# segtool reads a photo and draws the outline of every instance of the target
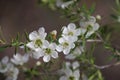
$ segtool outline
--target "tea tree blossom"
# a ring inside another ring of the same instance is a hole
[[[49,62],[52,56],[53,59],[54,58],[58,58],[58,54],[56,50],[55,52],[56,46],[56,44],[55,43],[51,43],[47,42],[48,43],[44,46],[47,46],[43,49],[44,53],[43,60],[45,62]]]
[[[69,40],[70,41],[67,40],[63,37],[62,36],[59,40],[59,44],[60,43],[56,48],[57,51],[59,52],[63,51],[63,53],[67,55],[68,53],[69,55],[70,50],[74,48],[75,46],[75,44]]]
[[[9,62],[9,58],[6,56],[1,60],[0,65],[0,72],[2,73],[6,72],[8,68],[7,69],[8,66],[7,65],[9,64],[8,60]]]
[[[79,63],[77,62],[75,62],[72,64],[68,62],[66,62],[65,68],[62,69],[62,71],[64,74],[65,75],[61,76],[59,80],[79,80],[80,76],[80,72],[79,69],[76,69],[79,67]],[[72,68],[71,69],[71,67],[72,67]]]
[[[38,32],[36,31],[31,32],[29,35],[30,42],[28,44],[27,42],[27,47],[29,47],[32,51],[33,55],[32,53],[33,57],[33,58],[38,59],[43,56],[43,53],[42,48],[43,48],[46,43],[47,45],[47,41],[45,40],[47,33],[46,33],[44,28],[42,27],[40,28],[39,28]]]
[[[18,54],[14,54],[12,60],[11,58],[11,62],[12,62],[17,65],[22,65],[28,61],[29,59],[29,54],[25,54],[22,56],[21,54],[17,53]]]
[[[60,77],[60,79],[58,80],[79,80],[80,75],[79,70],[72,71],[72,70],[68,68],[63,72],[65,72],[65,76]]]
[[[28,47],[33,50],[37,50],[35,49],[40,48],[44,47],[44,45],[46,42],[45,38],[46,38],[47,33],[46,33],[44,28],[42,27],[40,28],[39,28],[38,32],[36,31],[31,32],[29,35],[30,42],[27,44],[27,48]]]
[[[6,80],[17,80],[17,79],[19,72],[18,68],[17,68],[13,66],[15,65],[11,64],[7,66],[9,67],[8,70],[3,74],[7,77]]]
[[[74,23],[70,23],[70,25],[69,23],[67,27],[63,27],[63,29],[62,36],[67,39],[70,40],[72,41],[70,42],[74,42],[78,40],[78,36],[80,35],[80,28],[77,29],[75,24]]]
[[[96,18],[92,16],[90,16],[87,20],[84,16],[83,19],[80,20],[80,26],[83,28],[87,29],[87,31],[86,38],[87,38],[93,34],[93,33],[99,29],[99,25],[100,24],[96,23]]]

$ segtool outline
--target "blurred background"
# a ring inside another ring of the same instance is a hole
[[[4,35],[6,39],[6,40],[10,41],[10,37],[15,37],[18,32],[20,32],[21,35],[22,33],[23,35],[24,31],[30,32],[34,30],[36,30],[40,27],[45,27],[47,33],[55,29],[58,31],[60,30],[62,26],[66,25],[69,23],[67,19],[60,18],[60,16],[61,14],[56,11],[52,11],[46,7],[41,6],[39,5],[37,0],[0,0],[0,25],[3,31]],[[113,20],[110,16],[113,12],[112,8],[115,6],[115,0],[82,0],[83,3],[87,3],[89,7],[93,3],[97,4],[96,5],[96,9],[94,15],[96,15],[98,14],[102,16],[102,20],[99,22],[101,26],[102,25],[109,24],[113,22]],[[101,44],[99,44],[95,50],[96,64],[100,65],[104,65],[109,63],[106,61],[106,57],[110,55],[110,52],[106,51],[103,49]],[[106,80],[120,80],[120,66],[115,66],[117,67],[113,67],[106,69],[102,70],[103,75],[105,79]],[[120,46],[120,34],[116,32],[117,33],[113,33],[112,43],[115,45]],[[11,55],[10,56],[13,54],[13,50],[12,49],[8,49],[3,52],[0,52],[0,60],[3,56],[7,55]],[[113,27],[115,25],[110,25],[110,27]],[[115,62],[114,59],[111,63]],[[120,49],[119,46],[118,48]]]

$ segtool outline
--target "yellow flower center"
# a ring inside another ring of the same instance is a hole
[[[45,49],[45,53],[50,54],[51,54],[51,49],[47,48]]]
[[[42,43],[43,42],[39,39],[38,38],[35,42],[35,46],[37,47],[41,47]]]
[[[70,76],[68,80],[74,80],[75,79],[74,76]]]
[[[67,34],[73,36],[73,32],[70,32]]]

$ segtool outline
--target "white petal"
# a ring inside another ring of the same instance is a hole
[[[54,58],[58,58],[58,53],[55,51],[52,51],[54,52],[50,55]]]
[[[7,64],[9,60],[8,56],[5,56],[2,60],[1,62],[4,64]]]
[[[27,52],[23,57],[23,61],[26,62],[29,60],[29,54]]]
[[[40,27],[38,31],[40,33],[44,33],[45,31],[44,27]]]
[[[68,32],[68,30],[65,26],[63,29],[63,34],[67,34]]]
[[[40,49],[39,49],[35,52],[33,52],[33,57],[36,59],[38,59],[44,55],[43,51]]]
[[[68,77],[72,75],[72,70],[70,68],[66,68],[65,71],[66,76],[68,76]]]
[[[88,33],[84,36],[87,38],[91,36],[94,32],[95,31],[91,31],[87,32]]]
[[[49,46],[50,49],[55,50],[56,48],[56,44],[55,43],[51,43]]]
[[[43,48],[48,48],[49,46],[49,42],[46,40],[44,40],[43,43]]]
[[[75,45],[74,43],[71,43],[70,46],[72,49],[76,46]]]
[[[66,68],[70,68],[71,64],[70,62],[66,62],[66,64],[65,62]]]
[[[77,26],[73,23],[69,23],[71,24],[68,24],[68,29],[70,30],[74,30],[76,27]]]
[[[93,27],[93,30],[96,31],[99,29],[99,24],[97,23],[95,23]]]
[[[11,59],[11,62],[17,65],[19,64],[15,59]]]
[[[66,40],[64,38],[60,38],[59,41],[59,43],[62,43]]]
[[[38,38],[38,33],[35,31],[31,32],[29,35],[29,39],[32,40],[36,40],[37,36]]]
[[[90,16],[89,21],[93,23],[97,22],[96,21],[96,18],[94,16]]]
[[[42,26],[41,29],[40,27],[38,31],[39,33],[39,37],[43,39],[45,39],[45,38],[47,34],[46,32],[45,34],[45,30]]]
[[[32,42],[30,42],[25,45],[33,50],[35,49],[34,43]]]
[[[60,52],[64,49],[63,48],[61,45],[58,45],[56,48],[57,51]]]
[[[81,35],[85,34],[86,30],[87,29],[81,28],[80,29],[80,33]]]
[[[66,76],[62,76],[62,78],[61,76],[59,80],[67,80],[67,77]]]
[[[79,70],[75,70],[77,71],[74,71],[73,75],[75,76],[76,80],[79,80],[80,74]]]
[[[64,49],[63,52],[65,55],[69,54],[70,50],[71,49]]]
[[[44,63],[45,62],[49,62],[50,60],[50,55],[45,55],[43,58]]]
[[[80,28],[78,29],[76,29],[75,34],[75,35],[79,36],[77,35],[80,35],[81,31]]]
[[[67,55],[65,58],[71,60],[75,59],[75,56],[72,54]]]
[[[73,69],[75,69],[79,67],[80,66],[78,62],[79,61],[75,61],[72,65]]]

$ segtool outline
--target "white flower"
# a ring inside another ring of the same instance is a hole
[[[82,46],[78,47],[76,47],[73,52],[65,56],[66,59],[72,60],[76,58],[76,57],[81,55],[82,52],[84,52],[84,50]]]
[[[52,56],[53,59],[54,58],[58,58],[58,54],[55,50],[56,48],[56,44],[55,43],[51,43],[47,42],[48,43],[44,46],[47,46],[43,49],[44,53],[43,60],[45,62],[49,62]]]
[[[45,33],[45,29],[42,27],[40,28],[39,28],[38,32],[36,31],[31,32],[29,35],[30,42],[27,44],[27,48],[28,47],[33,50],[35,50],[35,49],[44,47],[44,45],[46,42],[45,38],[46,38],[47,33]]]
[[[47,33],[46,33],[44,28],[42,27],[40,28],[39,28],[38,32],[36,31],[31,32],[29,35],[30,42],[27,44],[27,48],[28,46],[32,51],[32,57],[36,59],[38,59],[43,56],[43,52],[42,48],[46,47],[45,46],[43,46],[47,44],[47,40],[45,40]]]
[[[11,62],[17,65],[22,65],[28,61],[29,59],[29,54],[25,54],[22,56],[21,54],[17,53],[18,54],[14,54],[12,60],[11,58]]]
[[[63,37],[62,36],[59,40],[59,44],[60,43],[56,48],[57,51],[59,52],[63,51],[64,54],[69,54],[70,50],[74,48],[75,46],[75,44],[69,40],[70,41],[67,40]]]
[[[63,29],[62,36],[68,40],[71,40],[69,41],[74,42],[78,40],[78,36],[79,36],[81,31],[80,28],[76,29],[76,25],[74,23],[70,23],[70,25],[69,23],[67,27],[63,27]]]
[[[65,75],[61,77],[60,78],[59,80],[79,80],[80,76],[80,73],[78,69],[73,71],[69,68],[65,68],[67,69],[64,69],[63,73],[64,71]]]
[[[4,74],[7,78],[4,80],[17,80],[17,77],[19,73],[19,71],[16,67],[15,68],[13,64],[9,62],[9,58],[7,57],[8,56],[4,57],[0,63],[0,72]]]
[[[17,79],[19,72],[18,68],[17,68],[13,66],[15,65],[11,64],[6,65],[8,66],[8,68],[6,72],[3,74],[7,77],[6,80],[17,80]]]
[[[99,25],[100,24],[96,23],[96,18],[92,16],[90,16],[87,20],[84,16],[82,20],[81,18],[80,25],[81,27],[87,29],[87,31],[86,38],[87,38],[93,34],[93,33],[99,29]]]
[[[0,64],[0,72],[3,73],[7,71],[7,64],[10,64],[8,63],[9,59],[6,55],[1,61]]]
[[[65,64],[65,68],[64,68],[60,71],[64,73],[64,75],[62,77],[61,76],[59,80],[79,80],[80,76],[80,72],[79,69],[76,69],[80,66],[79,63],[76,61],[71,64],[70,62],[66,62]]]
[[[56,6],[61,8],[64,9],[66,8],[74,2],[75,1],[70,0],[72,1],[63,2],[62,0],[56,0]]]

